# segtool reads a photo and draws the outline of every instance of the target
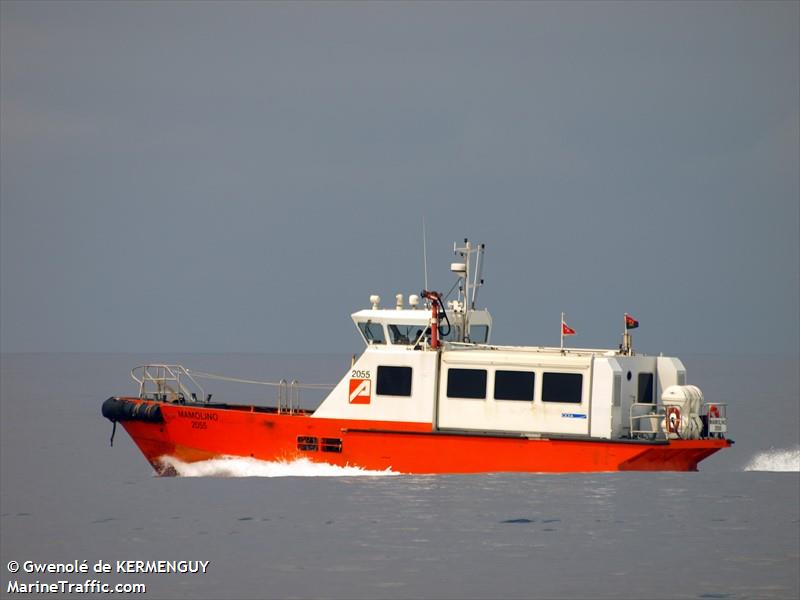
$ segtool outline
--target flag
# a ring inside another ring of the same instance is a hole
[[[562,335],[575,335],[575,330],[569,327],[566,323],[562,321]]]
[[[639,322],[630,315],[625,312],[625,326],[626,330],[630,329],[639,328]]]

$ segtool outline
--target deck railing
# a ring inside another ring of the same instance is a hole
[[[653,440],[658,439],[667,439],[667,435],[662,426],[662,422],[666,417],[666,408],[662,405],[658,405],[650,403],[632,403],[630,410],[630,434],[632,438],[647,439]]]
[[[205,394],[204,389],[186,368],[181,365],[169,364],[151,364],[138,366],[131,370],[131,377],[139,384],[139,398],[173,402],[179,401],[190,402],[208,402],[209,398]]]
[[[672,405],[659,405],[647,403],[632,403],[630,410],[630,436],[633,438],[653,440],[658,439],[668,439],[669,436],[664,424],[667,418],[667,408]],[[727,430],[727,403],[713,402],[702,403],[698,415],[682,415],[683,419],[692,418],[700,421],[695,424],[691,439],[713,437],[723,438]]]
[[[296,379],[289,381],[282,379],[278,382],[271,382],[238,378],[190,370],[181,365],[171,364],[149,364],[135,367],[131,372],[132,377],[139,387],[139,398],[166,402],[209,403],[212,395],[207,394],[197,379],[210,379],[238,383],[263,385],[277,388],[277,412],[293,414],[301,412],[300,389],[323,390],[332,389],[334,385],[326,384],[302,383]]]

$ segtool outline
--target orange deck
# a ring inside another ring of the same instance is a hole
[[[695,471],[700,461],[733,442],[725,439],[672,440],[668,442],[622,441],[583,439],[530,439],[526,437],[434,432],[430,423],[410,423],[313,418],[307,414],[278,414],[244,406],[209,407],[160,403],[163,423],[128,420],[120,422],[153,467],[162,473],[161,456],[171,456],[187,463],[225,456],[251,457],[267,461],[290,461],[300,458],[342,466],[356,466],[370,470],[386,470],[411,474],[505,472],[587,472],[633,470],[650,471]],[[122,398],[135,403],[146,402],[136,398]]]

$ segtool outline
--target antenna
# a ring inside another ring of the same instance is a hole
[[[485,251],[485,244],[483,242],[477,246],[476,263],[473,281],[472,290],[471,304],[470,308],[475,309],[475,307],[478,289],[482,286],[484,281],[482,277],[483,263],[482,258]]]
[[[424,272],[424,289],[427,290],[429,289],[428,284],[428,275],[427,254],[426,233],[426,229],[425,218],[423,215],[423,221],[422,225],[423,233],[423,250]]]

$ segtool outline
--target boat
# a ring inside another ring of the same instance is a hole
[[[195,371],[181,365],[149,364],[134,368],[131,374],[138,388],[136,395],[110,397],[102,404],[102,414],[113,423],[112,440],[119,422],[159,475],[175,474],[175,460],[186,463],[232,457],[249,457],[264,461],[307,461],[406,474],[537,472],[696,471],[701,461],[729,445],[726,402],[707,402],[698,386],[687,384],[686,368],[678,358],[634,352],[631,333],[640,323],[626,312],[621,342],[617,347],[594,349],[565,347],[563,339],[575,333],[561,316],[561,346],[512,346],[492,343],[492,318],[488,310],[475,307],[481,286],[485,245],[468,241],[452,247],[458,261],[451,264],[454,298],[426,289],[419,294],[396,295],[394,305],[382,307],[379,295],[370,295],[370,306],[350,315],[365,348],[315,409],[301,408],[300,391],[310,386],[294,381],[267,382],[244,380]],[[203,378],[274,384],[278,396],[272,406],[216,401],[202,387]]]

